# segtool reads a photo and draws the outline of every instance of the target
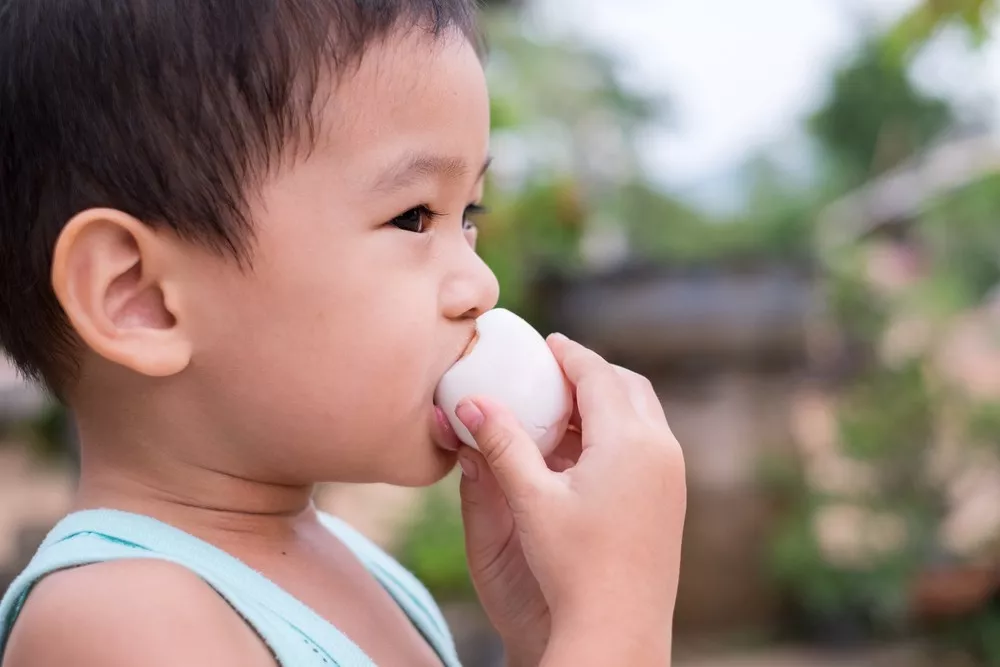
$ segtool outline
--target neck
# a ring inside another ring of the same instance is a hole
[[[287,536],[289,530],[315,517],[312,485],[293,485],[257,478],[230,465],[207,460],[203,453],[213,451],[214,442],[192,442],[192,428],[184,433],[171,433],[169,427],[124,411],[110,419],[79,410],[77,416],[81,448],[80,482],[74,509],[114,509],[147,515],[214,542],[226,534],[252,535],[265,539]],[[145,431],[135,424],[154,424]],[[184,447],[174,446],[183,437]],[[173,423],[184,423],[184,419],[176,418]]]

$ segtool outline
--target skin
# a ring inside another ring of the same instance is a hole
[[[319,524],[310,497],[319,481],[377,482],[417,486],[436,483],[456,465],[455,437],[437,428],[432,401],[435,386],[471,340],[475,317],[497,304],[497,281],[475,252],[475,234],[464,214],[480,198],[489,137],[488,95],[481,66],[471,46],[457,34],[433,40],[416,30],[371,47],[357,71],[339,83],[320,115],[323,139],[306,160],[288,156],[251,199],[254,236],[252,271],[114,210],[85,210],[69,221],[57,243],[52,285],[85,349],[80,380],[69,392],[83,443],[78,509],[108,507],[149,515],[181,528],[245,561],[342,630],[379,664],[429,666],[441,663],[395,604],[349,552]],[[470,568],[481,601],[507,646],[510,665],[668,665],[684,509],[684,473],[680,451],[648,382],[570,341],[554,339],[551,347],[576,392],[576,427],[548,462],[505,410],[477,399],[461,411],[483,454],[463,449],[462,501]],[[275,661],[253,631],[198,578],[171,563],[111,562],[56,573],[36,585],[13,631],[4,664],[13,667],[151,665],[271,666]],[[438,213],[419,234],[410,226],[421,217],[403,214],[423,204]]]

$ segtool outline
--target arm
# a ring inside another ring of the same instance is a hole
[[[150,667],[186,666],[195,667],[276,667],[270,652],[249,626],[204,581],[178,565],[150,560],[101,563],[53,574],[35,586],[16,622],[2,663],[7,667],[47,667],[53,665],[74,665],[78,667],[125,667],[140,664]]]

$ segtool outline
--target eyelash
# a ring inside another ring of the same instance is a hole
[[[388,222],[403,231],[420,234],[426,232],[428,228],[428,224],[444,215],[425,205],[421,205],[407,211]],[[470,217],[487,213],[487,208],[477,204],[471,204],[465,208],[463,216],[463,229],[476,229],[476,224]],[[419,229],[413,229],[402,226],[408,222],[415,222],[419,225]],[[411,219],[415,214],[416,220]]]

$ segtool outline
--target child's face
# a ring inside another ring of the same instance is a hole
[[[369,50],[357,71],[342,80],[324,111],[320,142],[310,156],[272,178],[253,207],[255,229],[253,269],[246,273],[206,255],[192,256],[200,284],[189,307],[194,348],[187,390],[203,421],[219,431],[213,436],[239,445],[246,454],[244,474],[257,471],[276,482],[295,483],[329,480],[376,481],[412,485],[435,482],[453,466],[454,455],[435,444],[433,401],[436,384],[470,340],[476,316],[494,306],[499,293],[495,277],[474,251],[475,233],[464,225],[465,209],[482,198],[482,172],[488,157],[489,103],[482,67],[472,47],[459,35],[435,39],[415,33]],[[422,222],[416,213],[392,220],[422,204],[442,215]]]

